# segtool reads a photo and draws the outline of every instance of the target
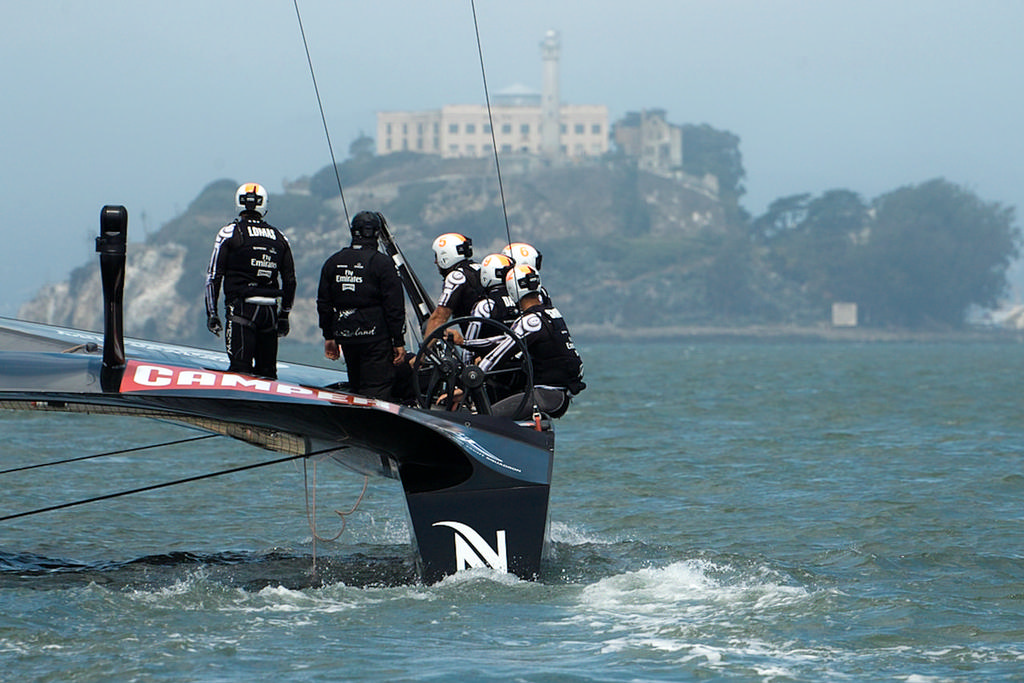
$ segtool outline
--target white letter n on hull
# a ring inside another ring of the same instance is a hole
[[[461,571],[465,569],[486,566],[503,573],[508,573],[507,558],[506,533],[504,529],[496,531],[496,548],[491,548],[483,538],[473,529],[467,525],[452,521],[441,521],[433,524],[433,526],[445,526],[451,528],[455,531],[454,537],[456,561],[456,571]]]

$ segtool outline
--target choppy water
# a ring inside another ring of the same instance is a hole
[[[403,503],[397,484],[374,481],[338,541],[311,543],[301,467],[287,464],[0,523],[0,659],[6,679],[35,681],[464,680],[571,681],[761,680],[766,681],[999,681],[1024,677],[1024,437],[1020,385],[1022,347],[1014,344],[734,344],[583,345],[590,388],[560,425],[551,508],[554,556],[537,583],[475,569],[431,587],[414,583]],[[246,464],[269,454],[226,440],[213,440],[3,476],[1,514]],[[180,427],[140,420],[2,413],[3,468],[193,436]],[[328,465],[315,470],[319,534],[333,535],[362,490],[362,478]]]

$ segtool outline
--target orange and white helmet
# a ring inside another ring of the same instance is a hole
[[[472,240],[458,233],[445,233],[435,239],[432,246],[435,256],[435,262],[441,270],[446,270],[472,256]]]
[[[494,253],[487,256],[480,262],[480,277],[482,286],[487,289],[504,283],[505,275],[515,265],[507,255]]]
[[[237,211],[254,211],[258,213],[262,216],[266,215],[268,208],[268,195],[265,189],[262,185],[255,183],[245,183],[239,187],[235,194],[235,203]]]
[[[505,284],[508,295],[517,303],[525,296],[541,292],[541,282],[540,277],[536,270],[529,265],[521,264],[509,270],[505,277]]]
[[[541,268],[542,254],[530,244],[519,242],[515,242],[510,244],[503,248],[502,253],[512,259],[516,265],[524,264],[530,266],[535,270],[539,272]]]

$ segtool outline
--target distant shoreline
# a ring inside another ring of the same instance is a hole
[[[641,328],[620,327],[609,324],[580,324],[570,327],[575,340],[589,342],[612,341],[656,342],[661,341],[695,341],[738,340],[819,342],[852,342],[873,343],[896,342],[957,342],[1024,343],[1024,330],[989,328],[967,328],[962,330],[932,331],[897,330],[860,327],[804,326],[790,325],[712,326],[676,326]]]

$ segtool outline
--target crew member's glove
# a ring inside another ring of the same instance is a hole
[[[217,314],[213,314],[208,316],[207,325],[208,330],[214,334],[219,337],[222,330],[222,323]]]
[[[278,318],[277,325],[277,337],[284,337],[288,335],[290,331],[290,325],[287,313],[281,313]]]

